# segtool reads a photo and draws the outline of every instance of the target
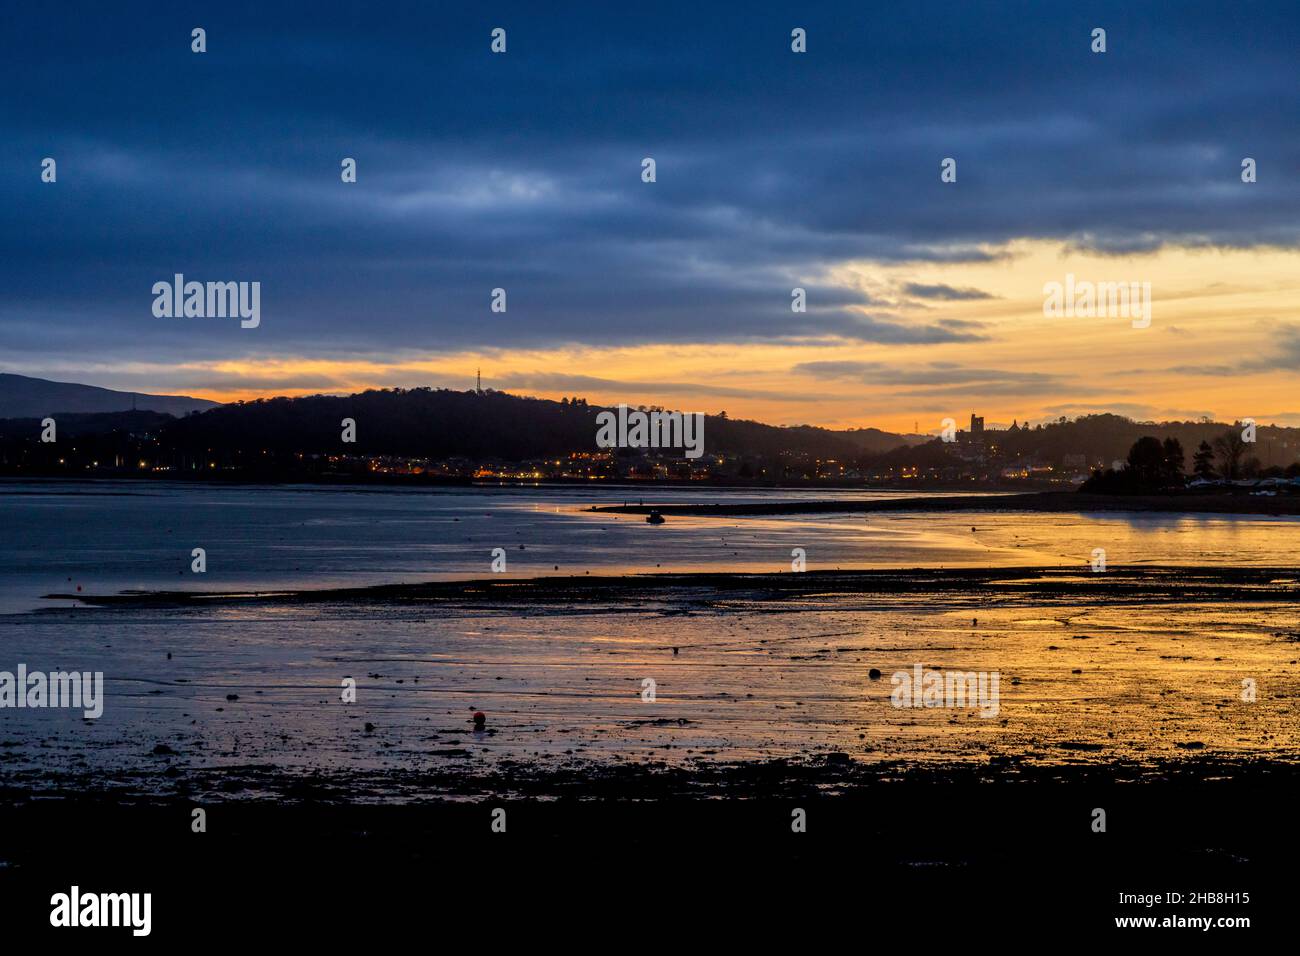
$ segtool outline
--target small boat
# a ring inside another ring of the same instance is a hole
[[[656,525],[665,523],[665,519],[658,510],[651,510],[646,518],[646,522],[652,524]]]

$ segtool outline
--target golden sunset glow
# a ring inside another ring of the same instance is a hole
[[[904,326],[952,319],[977,340],[919,344],[885,344],[840,338],[721,344],[664,343],[604,348],[582,347],[372,356],[347,360],[258,358],[171,367],[197,380],[212,378],[224,384],[194,394],[221,401],[401,386],[473,388],[475,369],[482,368],[484,387],[548,398],[579,394],[598,404],[660,404],[776,423],[934,431],[944,416],[961,420],[973,410],[1000,424],[1110,409],[1139,419],[1252,417],[1274,423],[1300,422],[1300,403],[1294,399],[1294,375],[1282,352],[1288,335],[1300,327],[1300,253],[1281,250],[1166,249],[1154,254],[1106,256],[1043,242],[1018,242],[988,250],[989,261],[957,264],[858,263],[807,279],[866,293],[877,306],[862,306],[862,313]],[[1151,282],[1152,322],[1140,329],[1123,317],[1046,318],[1043,311],[1044,283],[1064,281],[1068,272],[1080,281]],[[908,295],[908,285],[943,287],[986,297],[939,300]],[[823,370],[829,364],[860,363],[862,370]]]

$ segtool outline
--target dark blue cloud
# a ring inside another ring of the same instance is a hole
[[[978,300],[992,298],[991,294],[978,289],[966,288],[957,288],[944,284],[934,284],[906,283],[902,289],[906,294],[920,298],[948,301]]]
[[[842,338],[919,344],[979,338],[978,330],[893,312],[825,282],[826,270],[849,259],[958,259],[988,255],[979,244],[1041,236],[1119,252],[1171,243],[1294,246],[1300,238],[1295,50],[1300,47],[1300,9],[1291,3],[1133,3],[689,4],[283,4],[260,3],[15,6],[0,37],[7,78],[1,89],[0,349],[20,363],[48,356],[146,360],[288,354],[341,357],[471,347]],[[263,327],[243,332],[235,322],[152,318],[150,285],[179,271],[191,278],[263,282]],[[1094,56],[1088,47],[1092,27],[1107,28],[1109,52]],[[58,184],[39,183],[41,157],[59,160]],[[1241,157],[1259,161],[1259,183],[1239,183]],[[508,54],[489,53],[489,30],[507,28]],[[189,52],[191,27],[207,28],[209,53]],[[509,312],[488,312],[490,289],[508,289]],[[809,289],[809,312],[791,313],[790,288]],[[339,182],[342,157],[358,159],[359,183]],[[809,53],[790,53],[789,31],[807,28]],[[957,158],[958,183],[940,184],[939,161]],[[640,182],[642,157],[656,158],[658,182]]]

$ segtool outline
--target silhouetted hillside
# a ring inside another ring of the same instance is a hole
[[[216,407],[218,403],[185,396],[171,396],[119,391],[87,385],[52,381],[9,373],[0,373],[0,418],[38,418],[67,413],[92,414],[140,410],[179,416]]]
[[[159,435],[166,425],[176,420],[173,416],[157,412],[140,410],[120,412],[80,414],[59,414],[55,416],[56,428],[56,439],[60,441],[121,433],[125,435]],[[11,441],[38,438],[42,431],[42,417],[0,418],[0,441]]]
[[[406,455],[436,458],[459,457],[516,461],[596,450],[597,414],[604,409],[581,401],[567,402],[521,397],[493,391],[481,393],[425,389],[369,391],[348,397],[275,398],[227,405],[176,422],[165,431],[166,442],[184,448],[242,449],[252,451]],[[709,415],[705,418],[705,454],[749,455],[775,458],[785,453],[854,460],[868,447],[896,447],[904,442],[903,437],[871,429],[847,434],[810,426],[782,427]],[[356,421],[356,443],[341,442],[342,419]]]
[[[929,440],[928,436],[909,434],[905,435],[887,432],[876,428],[858,428],[835,433],[843,436],[864,452],[875,453],[885,452],[903,445],[913,446],[925,443]]]
[[[100,415],[56,414],[58,443],[42,442],[39,417],[0,420],[0,467],[10,474],[118,474],[272,480],[323,480],[403,474],[429,480],[482,477],[607,479],[617,477],[763,481],[810,480],[971,484],[995,485],[1016,478],[1060,482],[1125,457],[1139,438],[1180,441],[1187,473],[1201,440],[1213,443],[1231,432],[1223,422],[1138,423],[1109,413],[1013,430],[988,430],[978,437],[961,433],[950,443],[868,429],[836,431],[810,426],[778,427],[719,415],[706,417],[702,459],[685,460],[680,449],[603,451],[596,446],[598,408],[581,399],[545,400],[501,393],[420,389],[371,390],[351,396],[282,397],[224,405],[178,418],[144,410]],[[1230,478],[1295,463],[1300,448],[1300,429],[1259,425],[1257,442],[1242,446]],[[343,442],[344,419],[355,422],[355,442]]]
[[[1135,442],[1144,437],[1177,439],[1187,455],[1186,470],[1191,471],[1191,457],[1202,441],[1211,443],[1229,429],[1232,423],[1195,421],[1151,423],[1137,422],[1115,414],[1102,413],[1015,430],[989,430],[984,433],[982,446],[991,460],[1011,461],[1025,459],[1059,466],[1069,458],[1083,457],[1088,468],[1125,459]],[[1256,440],[1248,451],[1265,465],[1285,465],[1296,460],[1300,447],[1300,429],[1260,424],[1257,428]],[[964,441],[946,444],[936,440],[912,448],[899,448],[882,456],[877,462],[896,466],[941,467],[969,450]]]

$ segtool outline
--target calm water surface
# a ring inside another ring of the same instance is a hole
[[[1105,548],[1108,564],[1292,565],[1298,524],[1295,517],[1008,513],[829,515],[750,518],[673,517],[665,526],[648,526],[641,517],[583,513],[591,504],[733,502],[803,499],[909,497],[907,492],[737,491],[670,489],[507,488],[431,490],[278,486],[225,487],[188,484],[0,482],[0,614],[53,605],[41,596],[57,592],[109,593],[130,589],[269,589],[343,586],[478,577],[490,574],[493,548],[507,551],[507,573],[518,576],[686,571],[789,571],[793,548],[805,549],[808,569],[1036,565],[1085,565],[1095,548]],[[207,552],[207,573],[191,574],[191,551],[198,546]]]

